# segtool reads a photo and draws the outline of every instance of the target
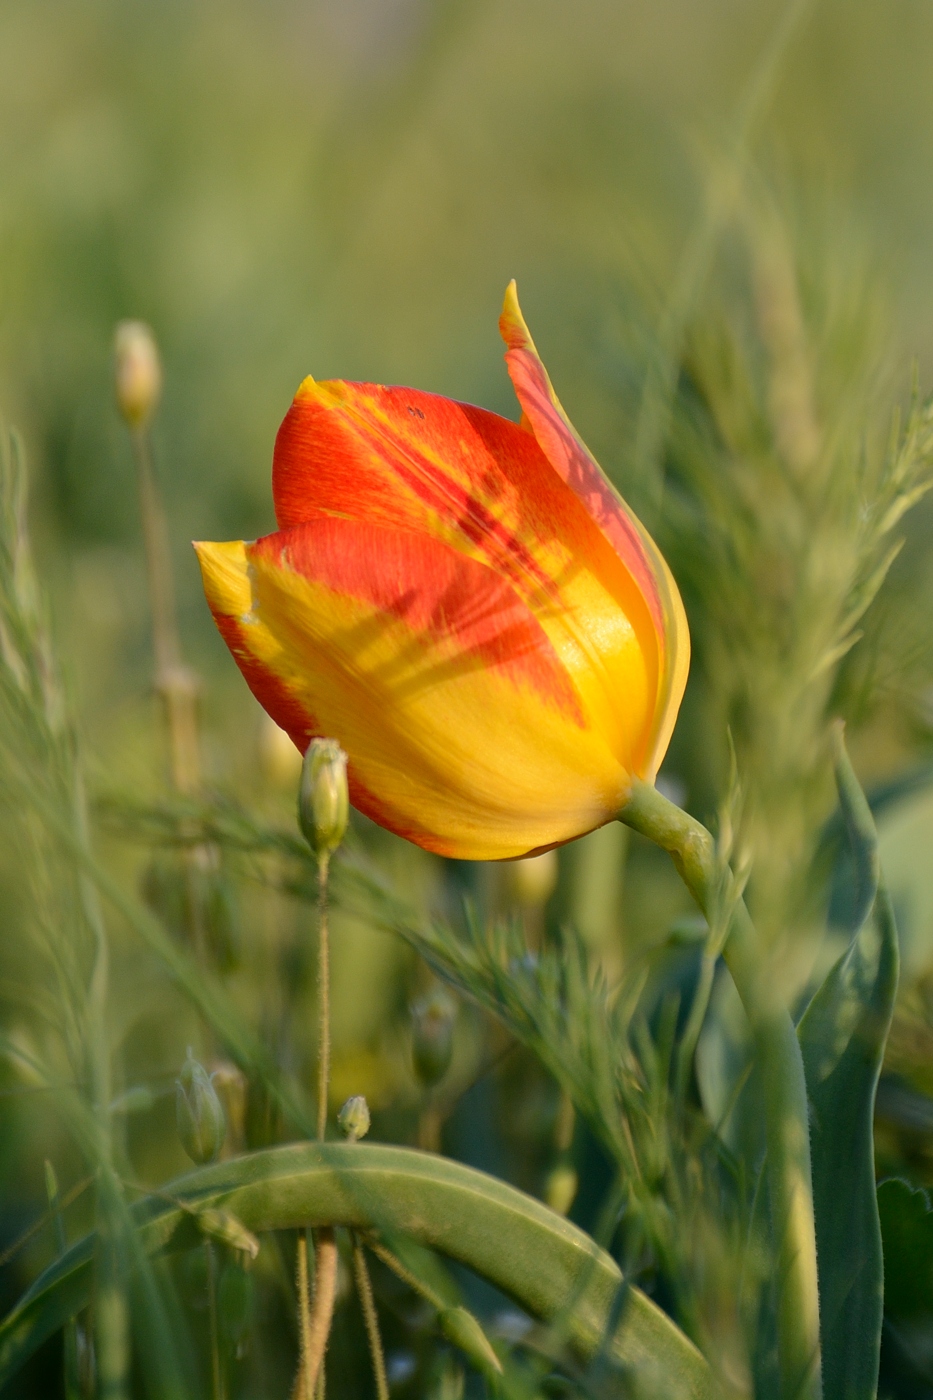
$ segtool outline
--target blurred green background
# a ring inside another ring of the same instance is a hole
[[[305,373],[413,384],[514,413],[495,323],[505,282],[516,275],[528,318],[567,408],[603,463],[637,499],[632,449],[646,365],[747,98],[770,56],[778,61],[757,109],[748,145],[798,220],[817,229],[837,260],[861,259],[864,278],[883,284],[898,368],[916,356],[924,373],[933,338],[933,280],[928,253],[933,222],[933,13],[919,0],[811,4],[779,54],[773,51],[785,8],[767,3],[506,3],[215,3],[6,2],[0,11],[0,405],[26,436],[62,640],[70,648],[95,751],[104,763],[134,724],[149,665],[139,528],[128,445],[112,404],[110,347],[114,322],[128,315],[149,320],[162,346],[167,380],[156,446],[176,550],[186,648],[211,680],[208,719],[216,727],[225,704],[246,724],[250,704],[206,615],[188,539],[255,536],[273,525],[268,473],[275,429]],[[226,780],[232,756],[218,743],[213,770]]]
[[[201,676],[206,782],[289,823],[293,781],[206,610],[189,540],[259,536],[273,527],[269,471],[275,430],[305,374],[412,384],[516,415],[495,323],[506,282],[516,276],[526,316],[564,404],[582,435],[668,549],[690,608],[698,661],[665,780],[707,817],[727,787],[726,721],[737,724],[741,768],[741,708],[729,686],[729,615],[690,578],[708,537],[666,511],[664,479],[677,477],[683,380],[695,327],[745,295],[737,231],[749,206],[777,210],[799,279],[821,414],[872,453],[909,391],[912,362],[925,389],[933,378],[933,9],[926,0],[831,0],[791,6],[741,0],[343,0],[338,4],[267,0],[4,0],[0,7],[0,413],[24,435],[33,478],[33,530],[67,677],[80,716],[93,792],[156,797],[166,788],[164,747],[151,687],[150,627],[133,460],[112,394],[112,328],[125,316],[148,320],[159,339],[166,377],[154,448],[174,547],[183,649]],[[908,521],[908,543],[833,694],[850,718],[859,770],[873,785],[924,765],[933,755],[932,511],[921,506]],[[337,931],[337,1095],[364,1087],[404,1141],[417,1114],[402,1022],[426,978],[400,944],[350,921]],[[613,973],[629,947],[658,944],[686,903],[663,859],[633,844],[614,828],[565,851],[548,918],[572,917]],[[933,952],[933,897],[926,879],[933,809],[921,791],[885,836],[909,941],[910,1002],[895,1049],[915,1116],[930,1107],[925,979]],[[513,1064],[492,1098],[470,1099],[446,1146],[538,1190],[558,1103],[549,1083]],[[238,993],[268,1028],[284,1014],[269,962],[287,985],[308,919],[306,909],[245,892],[237,915],[247,968]],[[119,973],[140,1024],[127,1007],[126,1076],[172,1080],[192,1031],[188,1014],[129,957]],[[416,902],[462,881],[493,905],[505,898],[497,872],[453,872],[366,831]],[[34,1161],[55,1137],[47,1123],[18,1109],[3,1162],[18,1218],[29,1215]],[[933,1117],[903,1136],[903,1105],[885,1141],[890,1162],[933,1181]],[[163,1123],[145,1139],[152,1179],[182,1165]],[[489,1031],[463,1013],[463,1086],[482,1062]],[[11,939],[19,926],[17,872],[6,867],[0,897]],[[112,841],[106,854],[127,881],[140,878],[140,850]],[[289,1009],[300,1025],[298,1061],[311,1056],[310,1000]],[[718,679],[704,636],[721,637]]]

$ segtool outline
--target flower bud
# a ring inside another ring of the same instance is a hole
[[[254,1261],[259,1252],[260,1246],[258,1238],[230,1211],[220,1208],[209,1207],[197,1212],[197,1224],[202,1234],[207,1238],[224,1244],[238,1251],[245,1260]]]
[[[338,1125],[349,1141],[355,1142],[365,1137],[369,1130],[371,1118],[367,1102],[364,1096],[356,1095],[348,1099],[341,1108],[338,1115]]]
[[[544,1193],[546,1202],[551,1209],[565,1217],[572,1206],[578,1190],[578,1174],[570,1163],[559,1163],[550,1173],[546,1179]]]
[[[347,756],[335,739],[316,738],[311,741],[305,754],[299,788],[298,811],[299,822],[303,835],[314,852],[320,856],[329,856],[342,842],[348,824],[349,804],[346,767]]]
[[[221,1149],[226,1135],[226,1122],[223,1109],[211,1079],[201,1064],[195,1060],[189,1047],[188,1057],[176,1084],[176,1120],[179,1137],[188,1156],[199,1166],[215,1160]]]
[[[424,998],[412,1008],[412,1054],[415,1071],[422,1083],[428,1088],[440,1081],[448,1070],[452,1056],[453,1030],[456,1012],[455,1002],[441,989],[437,989]]]
[[[528,908],[539,908],[545,904],[554,890],[558,876],[558,858],[555,849],[540,854],[509,862],[505,874],[510,895],[518,905]]]
[[[502,1365],[476,1317],[461,1305],[444,1309],[438,1316],[439,1325],[446,1338],[460,1349],[485,1376],[502,1374]]]
[[[158,349],[151,329],[144,322],[129,320],[118,323],[115,336],[115,378],[117,402],[121,413],[131,428],[143,427],[155,409],[161,394],[162,374]]]

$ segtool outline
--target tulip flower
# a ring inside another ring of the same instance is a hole
[[[347,753],[350,801],[368,817],[433,852],[468,859],[505,859],[549,848],[588,832],[617,816],[636,778],[652,782],[668,745],[686,681],[690,638],[676,585],[655,544],[604,475],[563,412],[525,324],[512,282],[500,321],[509,373],[522,411],[521,423],[434,394],[373,384],[304,380],[278,433],[273,461],[273,494],[279,530],[254,542],[196,543],[207,597],[215,620],[254,695],[303,752],[313,736],[333,736]]]

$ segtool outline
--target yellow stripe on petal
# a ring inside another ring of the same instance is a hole
[[[275,556],[259,544],[242,550],[238,581],[229,578],[236,545],[201,558],[208,575],[218,565],[218,576],[206,583],[213,607],[236,600],[234,653],[258,694],[257,676],[267,677],[278,696],[287,698],[294,714],[313,715],[320,731],[337,738],[350,756],[351,791],[355,804],[379,821],[431,850],[466,859],[501,859],[565,841],[611,819],[629,790],[630,779],[597,727],[581,725],[517,666],[465,662],[454,625],[449,632],[412,627],[404,615],[334,589],[289,566],[286,546]],[[471,592],[476,606],[483,606],[479,574]],[[503,583],[482,566],[464,561],[487,573],[499,592]],[[240,609],[245,589],[251,594],[250,608]]]

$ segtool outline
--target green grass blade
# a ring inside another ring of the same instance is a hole
[[[862,914],[874,907],[874,918],[864,923],[815,995],[798,1028],[811,1110],[811,1148],[819,1272],[824,1394],[827,1400],[874,1400],[877,1388],[883,1301],[883,1259],[875,1183],[872,1125],[875,1094],[897,987],[899,952],[893,913],[885,888],[878,885],[877,842],[868,808],[847,759],[840,734],[836,759],[841,806],[850,833]]]
[[[599,1353],[622,1278],[616,1264],[589,1236],[530,1197],[496,1179],[452,1161],[405,1148],[363,1144],[298,1144],[259,1152],[189,1174],[134,1208],[141,1247],[148,1252],[190,1246],[199,1238],[192,1208],[223,1207],[254,1232],[336,1223],[358,1229],[399,1232],[462,1263],[513,1297],[525,1310],[545,1322],[559,1320],[571,1347],[584,1363]],[[718,1393],[711,1369],[690,1341],[654,1303],[632,1286],[609,1349],[612,1360],[626,1368],[635,1394],[663,1394],[671,1400],[713,1400]],[[94,1240],[85,1238],[45,1272],[0,1325],[0,1388],[46,1338],[88,1301]]]

